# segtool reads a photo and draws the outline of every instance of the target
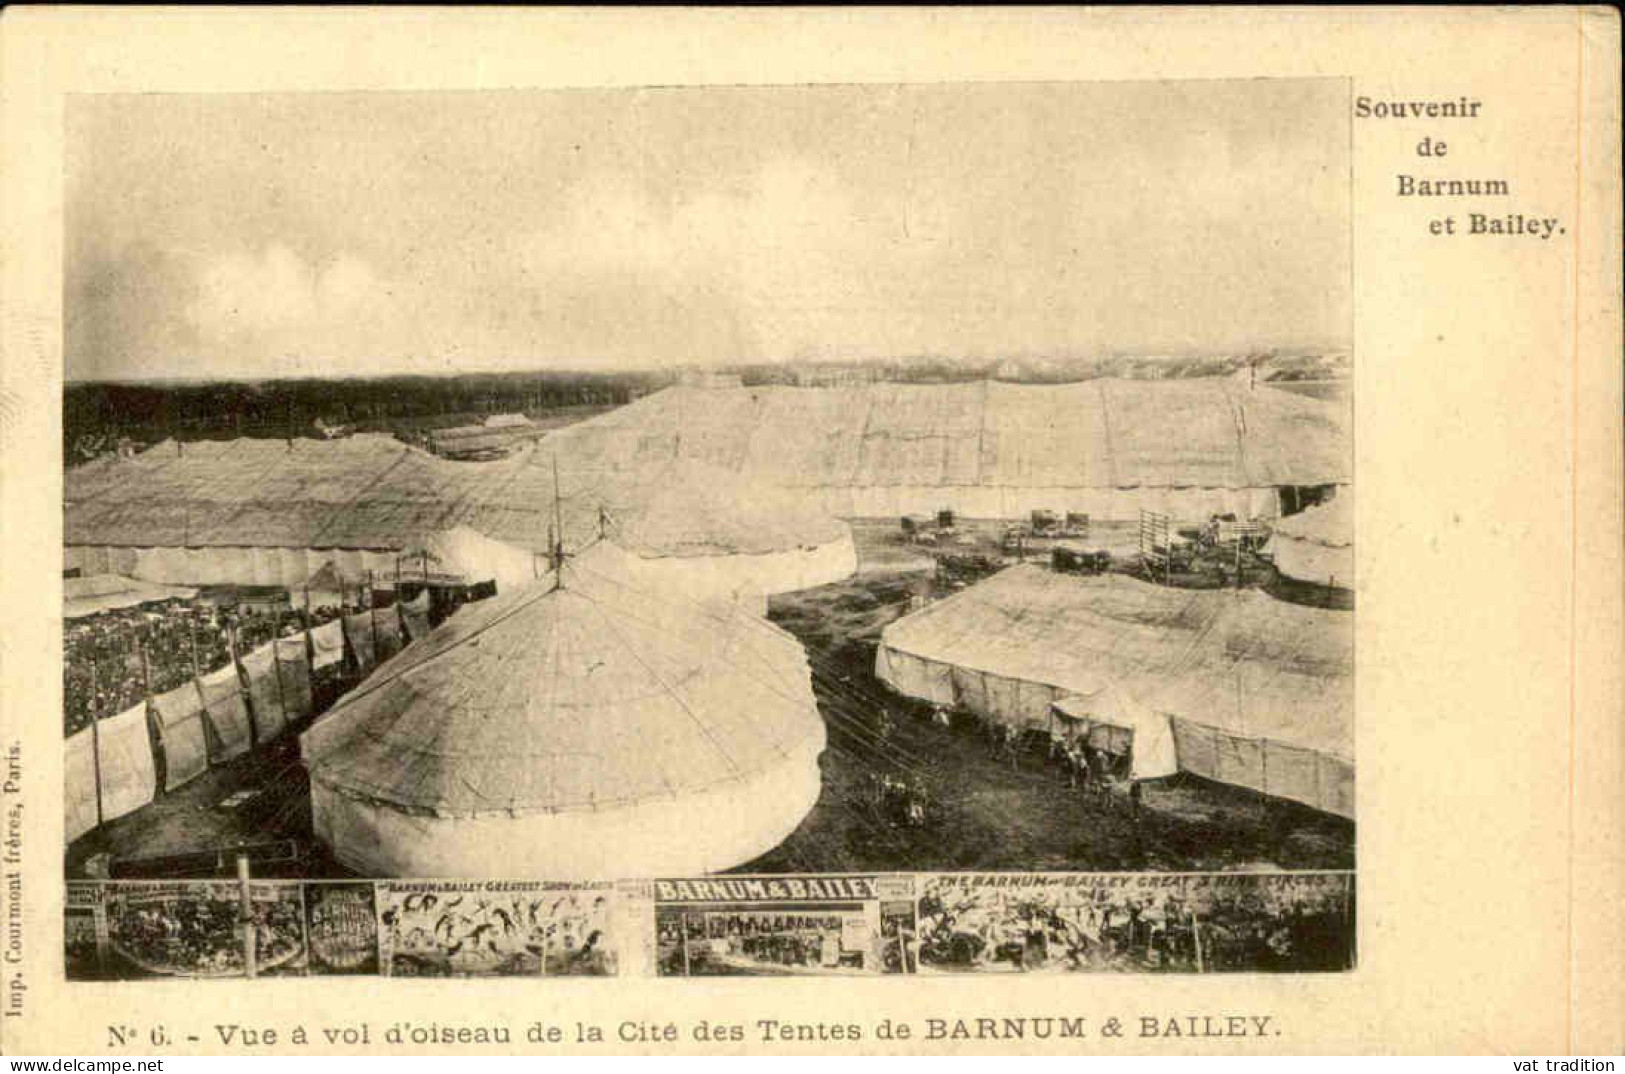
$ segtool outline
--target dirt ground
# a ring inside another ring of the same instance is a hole
[[[936,579],[934,551],[900,540],[897,519],[853,523],[859,551],[859,573],[849,581],[773,599],[770,617],[803,640],[813,661],[815,689],[829,729],[829,747],[822,760],[824,790],[813,812],[779,847],[736,872],[1016,869],[1119,870],[1295,869],[1352,868],[1355,827],[1348,821],[1228,786],[1183,776],[1147,784],[1137,818],[1127,800],[1072,789],[1063,770],[1033,748],[1015,765],[993,757],[981,736],[967,725],[945,729],[930,723],[926,709],[894,694],[873,676],[874,649],[882,627],[905,613],[912,595],[939,596],[952,586]],[[245,844],[293,840],[303,849],[299,860],[256,868],[258,876],[346,876],[311,835],[307,780],[292,735],[209,773],[81,839],[68,849],[67,876],[80,878],[91,855],[110,854],[125,859],[219,851]],[[911,826],[873,806],[875,780],[882,775],[924,782],[930,802],[924,825]],[[960,536],[939,549],[959,553],[995,552],[1003,523],[962,523]],[[1134,526],[1099,527],[1082,544],[1126,557],[1135,539]],[[217,869],[204,860],[190,862],[192,876],[231,870],[229,854]],[[1048,560],[1049,542],[1029,545],[1028,559]],[[185,870],[155,862],[152,875],[182,875]],[[890,732],[880,736],[881,713],[889,713]]]
[[[877,548],[873,528],[860,534],[860,574],[850,581],[773,599],[770,617],[802,639],[812,656],[815,689],[830,732],[830,747],[822,759],[824,794],[803,824],[774,851],[736,870],[741,872],[988,869],[1151,870],[1316,869],[1354,866],[1354,828],[1350,822],[1294,804],[1186,775],[1146,784],[1137,818],[1127,798],[1072,789],[1065,771],[1035,743],[1015,763],[993,757],[983,736],[968,723],[945,729],[930,722],[928,708],[894,694],[872,674],[875,648],[882,627],[905,613],[911,595],[935,589],[929,558],[910,569],[897,566],[913,551],[906,546]],[[931,804],[925,823],[916,827],[882,815],[872,804],[876,775],[924,781]],[[890,713],[891,730],[881,737],[882,711]]]

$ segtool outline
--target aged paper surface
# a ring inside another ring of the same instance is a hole
[[[1361,1052],[1615,1053],[1621,1050],[1620,26],[1612,10],[1437,10],[589,12],[11,10],[3,23],[6,257],[0,408],[5,921],[0,1044],[9,1054]]]

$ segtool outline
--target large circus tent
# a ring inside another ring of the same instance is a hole
[[[1182,771],[1303,803],[1346,818],[1354,816],[1353,619],[1345,613],[1280,601],[1256,590],[1183,590],[1159,586],[1118,574],[1088,577],[1059,574],[1034,565],[1018,565],[887,626],[875,657],[877,677],[901,693],[937,704],[964,709],[1003,724],[1055,733],[1058,721],[1094,720],[1134,735],[1134,778],[1152,778]]]
[[[772,386],[708,389],[677,386],[553,433],[546,442],[587,468],[632,474],[677,458],[707,464],[761,486],[789,489],[836,518],[881,518],[951,509],[968,518],[1018,518],[1040,509],[1088,514],[1098,520],[1135,521],[1141,509],[1164,513],[1179,521],[1204,521],[1215,513],[1267,519],[1287,514],[1351,479],[1346,407],[1229,377],[1153,380],[1101,379],[1045,386],[992,381],[945,384],[880,383],[830,388]]]
[[[384,435],[363,434],[335,441],[243,439],[160,444],[132,457],[108,457],[67,471],[65,493],[65,565],[87,574],[116,573],[150,582],[187,585],[231,584],[303,587],[328,564],[339,578],[385,585],[423,563],[427,554],[449,554],[460,572],[525,577],[528,556],[547,553],[557,541],[570,550],[607,537],[621,544],[692,596],[772,595],[843,579],[857,568],[850,528],[785,490],[698,462],[651,457],[630,468],[604,468],[601,459],[585,459],[567,438],[490,464],[446,461]]]
[[[463,877],[529,875],[566,879],[709,872],[736,866],[772,848],[799,824],[818,799],[825,728],[815,703],[805,653],[792,637],[756,616],[723,605],[694,603],[647,585],[639,559],[603,541],[567,559],[556,574],[470,607],[400,653],[302,735],[301,747],[310,775],[315,830],[345,866],[367,876]]]

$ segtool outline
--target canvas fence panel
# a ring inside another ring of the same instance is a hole
[[[1171,720],[1179,769],[1210,779],[1219,779],[1217,732],[1212,728],[1175,717]]]
[[[1048,726],[1052,703],[1058,692],[1053,688],[1044,684],[1023,680],[1016,680],[1016,715],[1022,725],[1037,729],[1042,729]]]
[[[877,650],[877,662],[880,666],[880,677],[902,693],[921,698],[933,704],[951,706],[957,703],[957,694],[949,666],[935,661],[923,660],[910,654],[883,646]]]
[[[983,675],[979,672],[953,665],[950,669],[957,705],[980,716],[991,718],[995,715],[990,706],[989,692]]]
[[[64,775],[65,837],[70,843],[97,825],[98,806],[93,731],[88,726],[65,740]]]
[[[371,614],[367,612],[362,612],[343,617],[343,631],[351,651],[354,655],[358,671],[365,676],[377,663],[374,641],[374,632]]]
[[[255,558],[252,549],[239,547],[228,547],[215,550],[217,554],[218,570],[220,580],[227,583],[249,585],[256,584]]]
[[[314,656],[314,670],[320,672],[342,661],[344,652],[344,637],[340,621],[334,620],[312,629],[310,634]]]
[[[310,664],[303,635],[280,639],[275,642],[276,648],[278,674],[283,685],[284,711],[289,723],[307,718],[312,712],[312,693]]]
[[[403,646],[399,617],[393,606],[374,611],[376,632],[376,656],[379,664],[398,654]]]
[[[282,584],[279,558],[276,549],[254,547],[249,550],[252,564],[251,568],[254,584],[258,586],[274,586]]]
[[[112,567],[113,556],[106,546],[94,546],[92,547],[70,547],[66,549],[66,565],[71,568],[78,567],[84,575],[91,575],[107,573],[116,573]]]
[[[1102,750],[1115,756],[1123,756],[1129,754],[1134,744],[1134,734],[1130,729],[1104,723],[1095,723],[1090,727],[1087,737],[1087,744],[1094,749]]]
[[[134,576],[145,580],[163,582],[171,580],[168,566],[173,557],[165,553],[172,553],[174,549],[156,548],[136,548],[134,552],[135,563],[130,573]]]
[[[415,641],[426,637],[430,631],[429,618],[430,599],[427,589],[409,601],[404,601],[399,604],[400,613],[409,639]]]
[[[277,560],[278,584],[293,589],[299,586],[308,575],[305,549],[284,547],[274,550]]]
[[[1355,815],[1355,773],[1352,765],[1337,758],[1322,755],[1317,758],[1318,793],[1322,809],[1352,820]]]
[[[102,808],[104,821],[118,819],[151,802],[157,791],[156,771],[148,727],[147,704],[140,703],[125,712],[102,721],[99,726]]]
[[[360,579],[364,577],[365,565],[363,553],[359,549],[337,548],[331,552],[330,557],[341,575],[348,579]]]
[[[1264,769],[1264,753],[1262,741],[1220,732],[1217,736],[1218,780],[1262,792],[1265,788]]]
[[[1267,739],[1264,744],[1264,772],[1266,793],[1324,809],[1319,790],[1318,768],[1315,752],[1290,746]]]
[[[202,699],[195,681],[189,680],[184,684],[153,699],[152,705],[154,720],[165,757],[165,790],[173,790],[202,774],[208,767],[208,758],[203,719]]]
[[[986,685],[988,696],[988,710],[991,715],[1003,722],[1019,726],[1021,721],[1018,699],[1019,680],[984,673],[982,680]]]
[[[199,678],[198,683],[204,700],[209,764],[218,764],[240,756],[250,749],[253,737],[248,710],[235,666],[230,664]]]
[[[286,717],[282,706],[281,685],[277,679],[274,650],[274,644],[269,642],[246,654],[241,659],[248,682],[248,698],[253,711],[256,740],[261,743],[269,741],[280,735],[286,726]]]

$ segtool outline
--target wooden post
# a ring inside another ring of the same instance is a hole
[[[150,700],[152,693],[149,668],[145,652],[143,639],[137,634],[137,646],[142,675],[143,693],[145,699]]]
[[[369,627],[372,639],[373,657],[376,665],[379,659],[373,574],[371,570],[364,571],[367,587],[367,603],[369,615]]]
[[[92,736],[97,825],[99,828],[104,822],[101,767],[100,760],[99,715],[96,697],[98,688],[97,661],[94,650],[92,650],[90,666],[91,700],[90,713]]]
[[[195,619],[196,607],[194,606],[189,609],[193,614],[188,616],[188,634],[189,648],[194,678],[200,677],[200,671],[195,638]]]
[[[230,665],[234,675],[238,675],[238,685],[241,690],[241,678],[238,669],[238,651],[236,643],[236,625],[233,621],[228,628],[228,645]],[[258,720],[252,705],[244,705],[249,720],[250,744],[256,744],[261,741],[259,736],[257,724]]]
[[[277,683],[279,698],[283,713],[283,723],[285,727],[292,720],[286,700],[286,691],[280,667],[280,636],[273,636],[271,642],[273,661],[273,668]]]
[[[254,922],[250,883],[249,857],[246,852],[239,852],[236,858],[237,875],[239,886],[239,917],[242,929],[243,957],[246,977],[253,980],[257,975],[257,944],[256,927]]]
[[[1190,913],[1191,926],[1198,973],[1205,973],[1205,961],[1200,932],[1200,923],[1193,908]]]

